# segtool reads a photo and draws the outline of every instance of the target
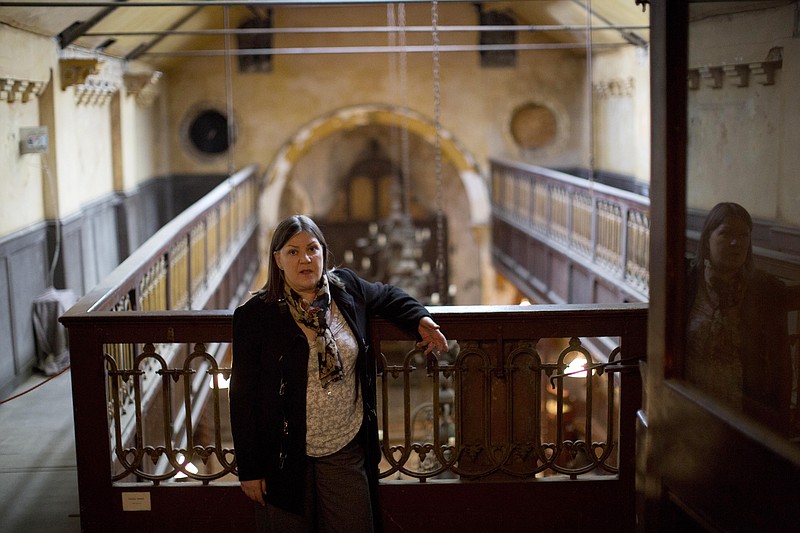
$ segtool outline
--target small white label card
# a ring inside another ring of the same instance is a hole
[[[123,511],[150,511],[151,507],[150,492],[122,492],[122,503]]]

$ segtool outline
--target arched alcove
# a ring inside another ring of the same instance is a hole
[[[403,157],[407,157],[408,183],[413,206],[428,213],[438,213],[438,192],[435,159],[436,129],[432,121],[414,112],[389,106],[365,105],[343,109],[319,118],[303,128],[286,143],[268,169],[265,178],[266,186],[261,199],[263,242],[267,241],[274,225],[284,217],[302,211],[314,217],[326,217],[340,205],[343,192],[341,180],[372,142],[377,142],[388,156],[401,166]],[[457,294],[452,301],[462,304],[481,304],[483,278],[490,266],[485,236],[488,232],[489,204],[488,191],[473,157],[449,132],[440,130],[439,137],[442,159],[442,214],[446,218],[449,273],[449,283],[455,286]],[[400,152],[399,136],[402,131],[408,132],[408,156]],[[334,250],[340,260],[344,251]]]

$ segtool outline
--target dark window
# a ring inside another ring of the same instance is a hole
[[[193,146],[203,153],[210,154],[219,154],[224,152],[229,148],[228,127],[228,120],[226,116],[220,112],[215,110],[206,110],[200,112],[197,116],[191,123],[189,127],[189,138]]]

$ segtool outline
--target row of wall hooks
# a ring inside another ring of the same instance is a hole
[[[764,86],[773,85],[775,81],[775,72],[782,67],[782,47],[776,47],[771,49],[765,60],[761,61],[724,64],[715,66],[707,65],[689,69],[687,79],[689,90],[698,90],[703,86],[715,89],[722,88],[727,82],[737,87],[748,87],[752,81]]]

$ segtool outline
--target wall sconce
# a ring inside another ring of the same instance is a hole
[[[60,67],[61,89],[64,90],[71,86],[83,84],[90,75],[99,73],[101,61],[95,59],[61,59],[59,62]]]
[[[163,75],[160,71],[156,71],[149,73],[124,73],[123,80],[127,93],[135,97],[138,104],[144,107],[150,106],[155,98],[156,94],[155,87]]]
[[[230,385],[230,378],[225,376],[221,372],[216,375],[216,384],[218,389],[223,390],[229,389]],[[214,376],[208,382],[209,388],[214,389],[215,386],[214,381]]]
[[[587,369],[586,371],[587,360],[585,356],[579,353],[567,366],[564,371],[564,375],[567,377],[578,378],[587,378]],[[595,372],[593,368],[591,372],[593,376]]]

